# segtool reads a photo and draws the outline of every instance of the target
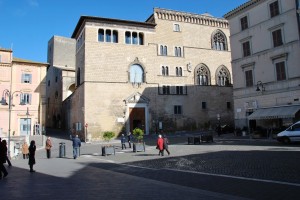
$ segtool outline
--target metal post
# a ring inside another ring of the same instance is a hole
[[[1,103],[2,105],[8,105],[9,117],[8,135],[8,156],[10,159],[10,149],[11,133],[11,118],[12,104],[13,96],[15,93],[19,93],[24,94],[20,91],[16,91],[12,93],[12,92],[7,89],[6,89],[3,91]],[[6,99],[7,95],[8,97],[8,104],[7,104]],[[21,102],[20,105],[24,105],[24,102]]]
[[[11,158],[10,149],[10,143],[11,137],[10,139],[11,135],[10,137],[11,125],[11,104],[12,96],[10,92],[8,92],[9,100],[8,107],[9,105],[9,121],[8,136],[8,157]]]
[[[29,108],[27,106],[27,113],[26,111],[27,121],[27,137],[28,135],[28,120],[29,112]]]

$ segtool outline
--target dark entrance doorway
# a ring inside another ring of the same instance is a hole
[[[143,130],[145,133],[145,108],[129,108],[129,112],[130,128],[131,133],[135,128],[139,128]]]

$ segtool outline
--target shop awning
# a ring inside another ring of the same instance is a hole
[[[249,116],[248,117],[249,120],[260,119],[270,119],[289,118],[294,118],[296,113],[300,110],[300,105],[296,105],[292,106],[287,106],[268,108],[264,108],[256,110],[256,111]]]

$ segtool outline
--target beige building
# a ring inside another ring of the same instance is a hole
[[[75,54],[76,40],[69,38],[62,37],[58,36],[53,36],[48,43],[48,56],[47,60],[50,66],[47,69],[47,115],[46,127],[53,128],[64,128],[69,126],[63,119],[64,111],[62,108],[62,102],[75,91]]]
[[[234,87],[233,85],[235,121],[237,126],[242,127],[248,127],[252,130],[261,128],[266,129],[278,129],[300,119],[300,66],[299,57],[300,53],[299,38],[299,1],[291,0],[251,0],[226,14],[225,17],[229,21],[230,27],[230,37]],[[270,132],[264,132],[270,135]]]
[[[0,90],[1,94],[0,115],[0,137],[3,139],[13,139],[9,142],[13,143],[14,138],[23,137],[28,137],[34,135],[40,135],[44,129],[46,118],[46,71],[48,64],[46,63],[41,63],[17,58],[13,57],[13,52],[12,50],[0,48]],[[14,152],[14,145],[9,145],[9,152]]]
[[[74,128],[83,138],[89,133],[94,138],[98,137],[103,131],[126,132],[131,131],[136,127],[142,128],[146,134],[153,133],[161,129],[166,132],[202,130],[202,129],[215,128],[218,122],[217,116],[220,115],[221,124],[233,124],[232,82],[228,22],[224,19],[213,17],[207,14],[202,15],[155,8],[153,14],[145,22],[141,22],[85,16],[80,17],[72,36],[76,41],[76,89],[64,102],[63,110],[67,112],[63,117],[70,128]]]

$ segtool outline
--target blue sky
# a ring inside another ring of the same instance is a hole
[[[13,56],[19,58],[40,62],[47,62],[47,44],[53,35],[71,37],[75,27],[81,15],[139,21],[145,21],[153,12],[153,8],[157,7],[162,8],[199,14],[208,13],[216,17],[220,17],[249,0],[0,0],[0,48],[13,49]]]

